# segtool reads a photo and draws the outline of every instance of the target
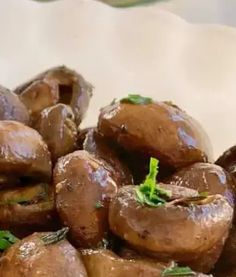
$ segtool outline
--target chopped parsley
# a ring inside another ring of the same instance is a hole
[[[108,249],[109,245],[109,241],[105,238],[104,238],[98,243],[97,247],[100,248],[104,249]]]
[[[162,276],[190,276],[188,275],[193,276],[197,274],[189,267],[183,267],[177,266],[175,263],[174,266],[169,267],[165,269],[162,273]]]
[[[206,198],[209,196],[209,192],[205,191],[201,192],[200,191],[199,196]]]
[[[144,97],[140,95],[136,94],[129,94],[128,97],[124,98],[119,101],[122,103],[127,103],[140,105],[144,105],[153,103],[153,100],[152,99],[148,97]]]
[[[105,207],[104,206],[102,202],[101,201],[97,201],[95,205],[95,208],[98,209]]]
[[[19,241],[19,239],[14,236],[11,232],[7,231],[0,231],[0,251],[4,251],[5,250],[15,243]]]
[[[136,194],[137,200],[140,204],[144,205],[145,204],[149,206],[156,207],[163,205],[164,205],[171,196],[171,192],[167,190],[163,189],[157,184],[156,177],[158,173],[159,169],[159,162],[156,158],[151,158],[150,161],[149,169],[149,173],[146,178],[145,181],[136,188]]]
[[[56,243],[64,239],[65,239],[66,236],[69,231],[69,228],[67,227],[66,227],[62,228],[62,229],[55,232],[52,232],[48,234],[46,234],[42,236],[41,237],[42,242],[43,240],[44,245],[48,245]]]

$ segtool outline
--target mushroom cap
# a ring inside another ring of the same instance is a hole
[[[78,126],[79,125],[85,114],[87,110],[92,93],[93,87],[79,74],[75,71],[64,66],[59,66],[50,69],[40,74],[31,80],[20,86],[15,89],[15,93],[19,95],[19,96],[22,101],[26,106],[31,113],[34,121],[42,110],[47,107],[49,107],[58,103],[62,103],[70,105],[75,115],[75,120]]]
[[[46,180],[50,180],[51,176],[51,160],[47,145],[43,140],[40,134],[35,130],[19,122],[13,121],[0,121],[0,134],[1,132],[0,141],[0,175],[13,175],[21,177],[28,177],[37,178],[38,182]]]
[[[200,125],[196,121],[183,111],[177,107],[163,102],[156,102],[151,104],[141,105],[122,103],[118,102],[102,109],[99,117],[98,130],[102,135],[116,143],[127,151],[133,151],[158,158],[162,164],[175,168],[179,168],[197,162],[205,162],[212,159],[212,148],[208,137]]]
[[[228,233],[232,222],[233,214],[233,209],[224,197],[220,195],[209,196],[199,204],[187,205],[175,204],[171,202],[156,208],[140,204],[137,200],[134,186],[125,186],[120,188],[116,196],[112,199],[109,209],[109,223],[111,231],[122,239],[124,239],[131,247],[149,255],[165,260],[172,260],[189,264],[194,261],[196,261],[221,241],[223,245]],[[177,196],[178,188],[185,199],[186,197],[186,191],[192,198],[194,190],[176,186],[166,186],[163,188],[167,188]],[[194,262],[194,270],[202,271]],[[213,264],[217,261],[218,255],[216,255],[216,259]],[[219,246],[216,251],[221,250]],[[211,269],[212,265],[208,265]]]
[[[26,108],[17,95],[8,89],[2,86],[0,86],[0,120],[13,120],[21,122],[27,125],[28,125],[29,121],[29,114]]]
[[[54,162],[60,157],[72,152],[76,149],[77,143],[77,128],[74,119],[74,114],[70,106],[63,104],[57,104],[57,105],[50,107],[44,109],[40,114],[37,121],[35,122],[34,127],[42,136],[44,140],[47,144],[52,157],[52,161]]]
[[[56,277],[60,276],[67,277],[87,277],[87,273],[79,254],[75,248],[65,239],[59,241],[51,244],[45,244],[42,237],[48,235],[53,235],[53,233],[35,233],[16,243],[5,252],[0,262],[0,277],[20,277],[25,276],[30,277],[45,276]]]

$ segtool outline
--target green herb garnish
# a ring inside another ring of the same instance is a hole
[[[209,192],[205,191],[201,192],[200,191],[199,196],[206,198],[209,196]]]
[[[104,238],[98,243],[97,247],[100,248],[104,249],[108,249],[109,243],[109,241],[105,238]]]
[[[180,267],[176,265],[173,266],[168,268],[167,268],[162,272],[162,276],[190,276],[188,275],[193,276],[197,274],[193,271],[192,271],[190,267]]]
[[[106,3],[112,6],[117,7],[129,7],[135,5],[142,4],[146,4],[157,1],[159,0],[99,0]]]
[[[156,207],[160,206],[166,203],[167,201],[171,196],[171,192],[167,190],[161,188],[157,183],[156,178],[159,170],[158,166],[159,162],[156,158],[151,158],[150,161],[149,169],[149,173],[146,178],[145,181],[136,188],[136,194],[137,200],[140,204],[144,205],[145,204],[149,206]]]
[[[102,202],[101,201],[97,201],[95,205],[95,208],[98,209],[105,207],[104,206]]]
[[[0,231],[0,251],[3,251],[10,247],[11,245],[19,241],[19,239],[14,236],[11,232],[7,231]]]
[[[136,94],[129,94],[128,97],[124,98],[119,101],[122,103],[128,103],[132,104],[143,105],[153,103],[153,100],[152,99],[148,97],[144,97],[140,95]]]
[[[54,232],[41,236],[41,240],[43,241],[44,245],[48,245],[56,243],[64,239],[69,230],[69,228],[67,227],[63,228],[62,229],[55,232]]]

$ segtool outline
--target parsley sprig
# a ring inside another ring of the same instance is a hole
[[[67,227],[65,227],[55,232],[52,232],[44,235],[40,237],[44,244],[44,245],[48,245],[56,243],[64,239],[65,239],[66,236],[69,231],[69,228]]]
[[[5,230],[1,230],[0,233],[0,251],[3,251],[10,247],[11,245],[19,241],[19,239],[14,236],[10,231]]]
[[[167,190],[161,188],[157,183],[156,178],[159,171],[159,162],[156,158],[151,158],[150,160],[149,169],[149,173],[146,177],[145,181],[136,188],[136,194],[137,200],[140,204],[144,205],[145,204],[149,206],[156,207],[160,207],[158,206],[164,205],[171,196],[171,192]]]
[[[172,266],[167,268],[162,272],[162,276],[164,277],[164,276],[168,277],[166,276],[193,276],[197,274],[189,267],[181,267],[175,264]]]
[[[126,103],[140,105],[144,105],[153,103],[153,100],[149,97],[144,97],[138,94],[129,94],[128,97],[124,98],[119,101],[122,103]]]

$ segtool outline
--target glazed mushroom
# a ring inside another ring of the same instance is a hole
[[[117,185],[113,177],[111,168],[105,161],[97,159],[97,158],[85,151],[77,151],[59,159],[54,170],[54,184],[56,196],[56,208],[63,224],[70,227],[70,234],[73,241],[77,246],[88,247],[95,247],[99,245],[107,235],[108,229],[108,206],[110,199],[116,195],[117,191]]]
[[[72,110],[69,106],[62,104],[57,104],[57,105],[44,109],[40,114],[37,121],[35,122],[34,127],[42,136],[44,140],[47,144],[52,157],[52,161],[54,162],[60,157],[72,152],[76,150],[77,142],[77,127],[76,127],[74,114]]]
[[[223,196],[219,195],[208,196],[203,200],[191,202],[191,198],[196,196],[196,191],[176,186],[163,186],[172,192],[172,201],[166,203],[155,208],[150,206],[140,204],[136,194],[136,188],[133,186],[126,186],[119,189],[118,193],[111,203],[109,210],[109,222],[111,230],[114,234],[125,240],[131,247],[149,255],[164,260],[173,260],[191,266],[194,270],[202,272],[208,272],[213,267],[221,252],[224,242],[227,237],[233,216],[233,210]],[[213,247],[217,253],[208,253]],[[186,202],[186,198],[190,198],[190,202]],[[208,259],[207,252],[209,255],[209,261]],[[204,256],[204,263],[202,260]]]
[[[19,237],[22,237],[30,234],[34,231],[52,230],[57,229],[59,225],[56,214],[54,204],[54,196],[51,187],[43,183],[39,183],[41,184],[29,185],[22,187],[18,187],[7,189],[1,190],[0,199],[0,228],[5,230],[6,229],[11,231]]]
[[[128,168],[123,161],[120,160],[117,151],[110,145],[108,141],[97,132],[96,128],[89,128],[86,134],[81,133],[84,137],[84,139],[81,148],[86,151],[96,156],[97,158],[105,160],[111,167],[113,170],[115,178],[118,184],[129,185],[133,184],[133,179],[131,174]]]
[[[161,164],[175,168],[179,168],[197,162],[205,162],[212,159],[212,152],[211,145],[207,136],[198,123],[179,108],[168,103],[160,102],[151,102],[140,104],[129,103],[128,100],[115,103],[103,109],[99,117],[98,130],[102,135],[116,143],[128,151],[132,151],[155,157],[159,159]]]
[[[231,175],[218,165],[206,163],[196,163],[178,171],[169,178],[165,180],[165,183],[194,189],[201,193],[202,192],[207,192],[209,195],[220,194],[226,197],[226,198],[231,205],[234,206],[236,188],[235,183]]]
[[[168,265],[163,263],[157,262],[153,262],[142,260],[125,259],[121,258],[112,252],[108,250],[88,250],[81,250],[82,257],[88,273],[89,277],[130,277],[128,276],[136,277],[155,277],[170,276],[174,276],[174,269],[172,267],[172,275],[167,274]],[[185,277],[191,276],[194,274],[194,276],[201,277],[207,276],[207,275],[195,273],[190,270],[191,274],[184,274]],[[171,265],[169,265],[169,270],[171,270]],[[176,271],[175,276],[177,276]]]
[[[224,276],[230,277],[234,277],[236,273],[236,259],[235,255],[236,251],[236,229],[235,222],[234,224],[230,231],[229,236],[226,242],[222,253],[214,269],[214,276],[219,277],[226,277]]]
[[[227,150],[219,157],[215,163],[220,166],[222,167],[229,172],[236,178],[236,146],[232,146]]]
[[[27,125],[29,122],[29,115],[27,110],[23,103],[20,101],[18,96],[8,89],[2,86],[0,86],[0,120],[13,120],[21,122]]]
[[[44,276],[57,277],[61,276],[66,277],[87,277],[86,270],[77,251],[64,237],[66,230],[64,229],[53,233],[36,233],[18,242],[9,248],[2,256],[0,262],[0,277],[29,277]]]
[[[45,108],[49,107],[58,103],[62,103],[70,105],[75,115],[75,122],[79,125],[85,114],[87,110],[90,98],[92,95],[92,86],[80,75],[76,72],[64,66],[58,66],[60,67],[55,67],[48,70],[35,77],[35,78],[24,84],[15,89],[15,93],[18,94],[21,100],[26,106],[30,112],[33,121],[37,118],[40,112]]]
[[[28,127],[21,123],[13,121],[0,121],[0,134],[1,132],[0,141],[0,176],[12,176],[23,179],[30,178],[35,179],[39,182],[49,181],[51,177],[51,161],[49,152],[46,144],[38,133],[38,132]],[[7,184],[3,184],[3,181],[1,185],[9,185]]]

